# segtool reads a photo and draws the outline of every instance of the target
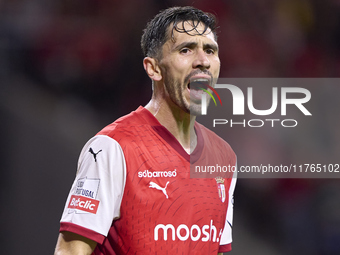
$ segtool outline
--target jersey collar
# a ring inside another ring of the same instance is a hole
[[[136,110],[136,113],[140,114],[142,118],[146,121],[147,124],[151,126],[154,131],[168,144],[175,150],[184,158],[189,162],[192,163],[196,162],[199,158],[201,156],[204,145],[204,140],[199,126],[197,122],[196,121],[194,126],[197,137],[197,145],[193,153],[189,154],[186,152],[176,138],[162,125],[160,123],[147,109],[141,106]]]

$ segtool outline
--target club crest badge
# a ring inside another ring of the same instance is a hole
[[[224,203],[226,198],[226,194],[225,190],[224,179],[221,177],[217,177],[215,178],[217,185],[219,197],[221,199],[222,203]]]

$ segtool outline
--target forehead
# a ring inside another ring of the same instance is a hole
[[[170,25],[168,33],[168,38],[169,38],[166,43],[177,44],[186,40],[191,41],[199,39],[204,39],[208,41],[217,45],[214,34],[209,27],[207,29],[205,26],[202,22],[198,23],[197,21],[184,21],[176,24],[176,26]]]

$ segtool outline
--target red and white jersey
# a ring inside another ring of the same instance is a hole
[[[195,123],[195,129],[198,139],[196,149],[191,155],[187,154],[179,143],[167,129],[163,127],[151,113],[141,106],[137,110],[119,119],[101,131],[84,146],[79,159],[77,175],[68,197],[62,217],[60,231],[70,231],[98,242],[94,254],[213,254],[230,251],[231,247],[231,231],[233,208],[232,201],[236,178],[190,178],[190,162],[203,162],[212,155],[218,155],[225,165],[236,166],[236,157],[229,145],[215,134],[199,124]]]

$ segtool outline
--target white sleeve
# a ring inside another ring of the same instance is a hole
[[[236,168],[233,174],[233,175],[229,189],[229,200],[228,207],[227,211],[225,225],[222,234],[220,242],[220,245],[224,245],[229,244],[232,242],[232,233],[233,215],[234,197],[234,193],[237,177],[237,166],[236,164]]]
[[[93,231],[102,235],[106,236],[112,224],[112,220],[120,216],[120,207],[124,190],[126,177],[126,167],[125,160],[122,149],[118,142],[108,136],[98,135],[87,142],[82,151],[79,158],[77,174],[69,194],[67,200],[62,216],[61,223],[70,223]]]

